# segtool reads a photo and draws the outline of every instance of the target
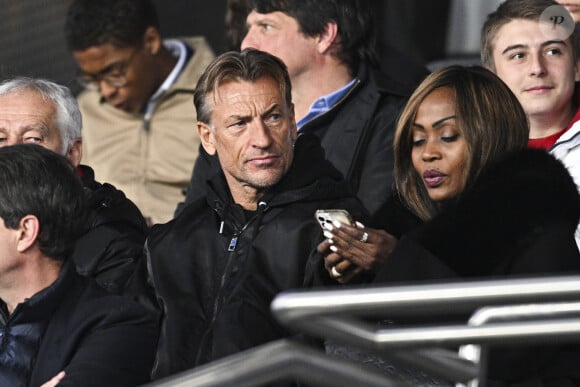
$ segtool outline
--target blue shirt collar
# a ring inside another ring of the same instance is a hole
[[[317,116],[327,111],[346,95],[349,91],[356,84],[357,79],[355,78],[345,86],[331,93],[321,97],[314,101],[309,110],[307,114],[301,119],[297,123],[297,128],[299,129],[305,124]]]

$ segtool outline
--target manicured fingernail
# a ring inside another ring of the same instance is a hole
[[[366,228],[365,227],[361,222],[357,221],[355,222],[357,227],[357,228],[362,229]]]
[[[325,230],[323,233],[324,237],[330,239],[331,239],[335,236],[330,232]]]
[[[331,231],[335,228],[334,227],[331,223],[327,222],[328,223],[324,223],[324,228],[325,228],[330,231]]]
[[[338,248],[336,246],[332,245],[329,247],[332,252],[337,252]]]
[[[332,222],[333,224],[336,228],[340,228],[341,227],[341,223],[340,222],[335,220],[335,221]]]

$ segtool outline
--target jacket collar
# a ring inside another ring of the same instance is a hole
[[[332,164],[325,159],[324,152],[317,137],[311,134],[299,134],[294,146],[294,156],[292,164],[287,173],[262,199],[271,207],[284,205],[302,200],[306,198],[310,200],[336,198],[344,198],[344,192],[348,192],[348,186],[341,175]],[[222,209],[227,204],[232,204],[233,200],[223,174],[221,170],[208,181],[208,204],[214,208],[219,205]]]
[[[13,324],[19,324],[44,320],[48,320],[64,299],[68,288],[73,280],[75,273],[74,265],[67,261],[62,265],[60,274],[56,281],[48,287],[40,291],[22,303],[18,304],[13,313],[8,317],[8,321]],[[5,316],[1,316],[3,324],[7,322],[4,320]]]

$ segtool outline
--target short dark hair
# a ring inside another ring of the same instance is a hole
[[[151,0],[74,0],[68,9],[65,24],[65,35],[68,48],[72,51],[81,51],[93,46],[109,43],[116,47],[122,47],[139,46],[148,27],[152,26],[159,29],[158,15],[154,5]]]
[[[240,52],[234,51],[227,52],[217,57],[206,69],[199,79],[194,94],[194,104],[196,109],[198,121],[211,125],[211,108],[207,101],[207,97],[215,92],[222,83],[230,81],[247,81],[254,82],[261,78],[268,77],[272,78],[279,86],[280,92],[284,97],[288,107],[292,106],[291,87],[289,75],[285,64],[278,58],[268,53],[254,49],[249,48]]]
[[[40,230],[37,240],[41,252],[51,258],[59,260],[67,259],[78,235],[82,232],[85,218],[85,200],[83,186],[72,165],[68,159],[61,155],[37,145],[31,144],[20,144],[0,148],[0,216],[7,228],[16,229],[21,219],[27,215],[34,215],[39,220]]]
[[[336,57],[348,66],[352,73],[356,71],[361,61],[374,65],[378,65],[377,42],[377,33],[370,5],[363,0],[251,0],[251,8],[260,13],[269,13],[279,11],[295,19],[298,23],[302,33],[306,36],[314,36],[322,33],[327,23],[333,21],[337,23],[339,36]]]
[[[249,0],[227,0],[225,17],[224,20],[226,29],[225,32],[225,45],[226,51],[234,50],[240,50],[241,44],[247,32],[246,19],[249,12]]]

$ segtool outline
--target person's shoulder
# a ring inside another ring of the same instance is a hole
[[[526,182],[536,185],[546,185],[557,184],[560,186],[574,186],[571,178],[565,166],[559,160],[549,153],[542,149],[525,148],[520,150],[510,152],[503,158],[490,166],[484,175],[495,180],[508,180]]]
[[[352,95],[343,106],[352,108],[361,109],[365,109],[372,108],[376,115],[385,115],[392,118],[392,114],[401,110],[407,101],[413,90],[410,86],[404,84],[375,68],[362,63],[355,78],[360,80],[360,84]],[[358,103],[353,102],[358,101]]]
[[[167,223],[153,225],[146,240],[144,248],[145,254],[149,268],[156,277],[161,272],[171,272],[178,271],[183,267],[189,265],[193,257],[200,253],[201,244],[211,244],[213,240],[219,238],[219,225],[215,219],[213,210],[207,205],[205,197],[189,202],[178,215]]]
[[[525,148],[508,152],[499,159],[489,164],[483,168],[472,189],[477,192],[489,191],[490,195],[495,190],[505,193],[509,191],[518,192],[525,192],[527,197],[536,197],[542,188],[553,190],[557,187],[554,193],[559,192],[576,191],[575,185],[565,166],[554,156],[542,149]]]
[[[100,104],[101,97],[98,91],[84,89],[79,92],[76,97],[78,104],[81,109],[89,107],[90,108],[94,107]]]
[[[213,209],[208,205],[206,196],[202,196],[184,204],[179,213],[174,218],[167,222],[153,225],[149,232],[148,241],[148,245],[156,245],[169,239],[173,241],[177,240],[181,238],[186,239],[190,232],[193,230],[201,228],[206,221],[208,215],[213,214]]]
[[[177,81],[176,85],[190,88],[194,87],[198,79],[206,68],[215,58],[215,53],[205,38],[201,36],[194,36],[190,37],[183,37],[178,39],[186,44],[192,51],[192,55]]]
[[[65,312],[67,319],[79,324],[97,325],[104,324],[108,321],[120,321],[150,324],[156,325],[159,317],[159,311],[146,306],[135,297],[127,295],[112,294],[108,292],[101,287],[91,278],[79,275],[75,272],[70,274],[76,278],[69,289],[70,293],[77,293],[76,299],[68,304]]]
[[[202,36],[192,36],[188,37],[178,38],[193,51],[186,68],[185,73],[191,72],[194,69],[203,72],[210,62],[215,59],[215,53],[209,44],[206,38]],[[195,76],[199,77],[201,73]]]
[[[86,192],[90,221],[93,227],[99,225],[109,223],[124,223],[129,224],[141,230],[145,233],[147,227],[144,217],[136,205],[120,190],[111,184],[107,183],[100,183],[95,181]]]
[[[389,96],[401,99],[408,99],[418,85],[404,82],[392,75],[385,72],[381,69],[371,66],[366,66],[366,68],[368,83],[377,89],[380,94],[384,96]]]
[[[424,79],[430,72],[426,65],[417,59],[391,44],[384,43],[379,45],[380,59],[379,68],[380,66],[380,73],[385,75],[389,83],[394,81],[410,95],[415,89]]]
[[[214,52],[206,38],[203,36],[188,36],[184,37],[177,38],[193,49],[195,53],[204,55],[215,56]]]
[[[558,146],[565,143],[570,147],[576,147],[580,146],[580,121],[576,121],[575,123],[558,138],[556,143],[554,147]]]
[[[577,224],[580,211],[580,202],[578,198],[578,190],[571,175],[562,162],[544,150],[527,148],[508,153],[500,160],[484,169],[466,196],[466,202],[479,205],[482,210],[492,205],[502,210],[496,213],[517,214],[518,220],[530,219],[529,223],[546,224],[555,219],[563,219]]]

